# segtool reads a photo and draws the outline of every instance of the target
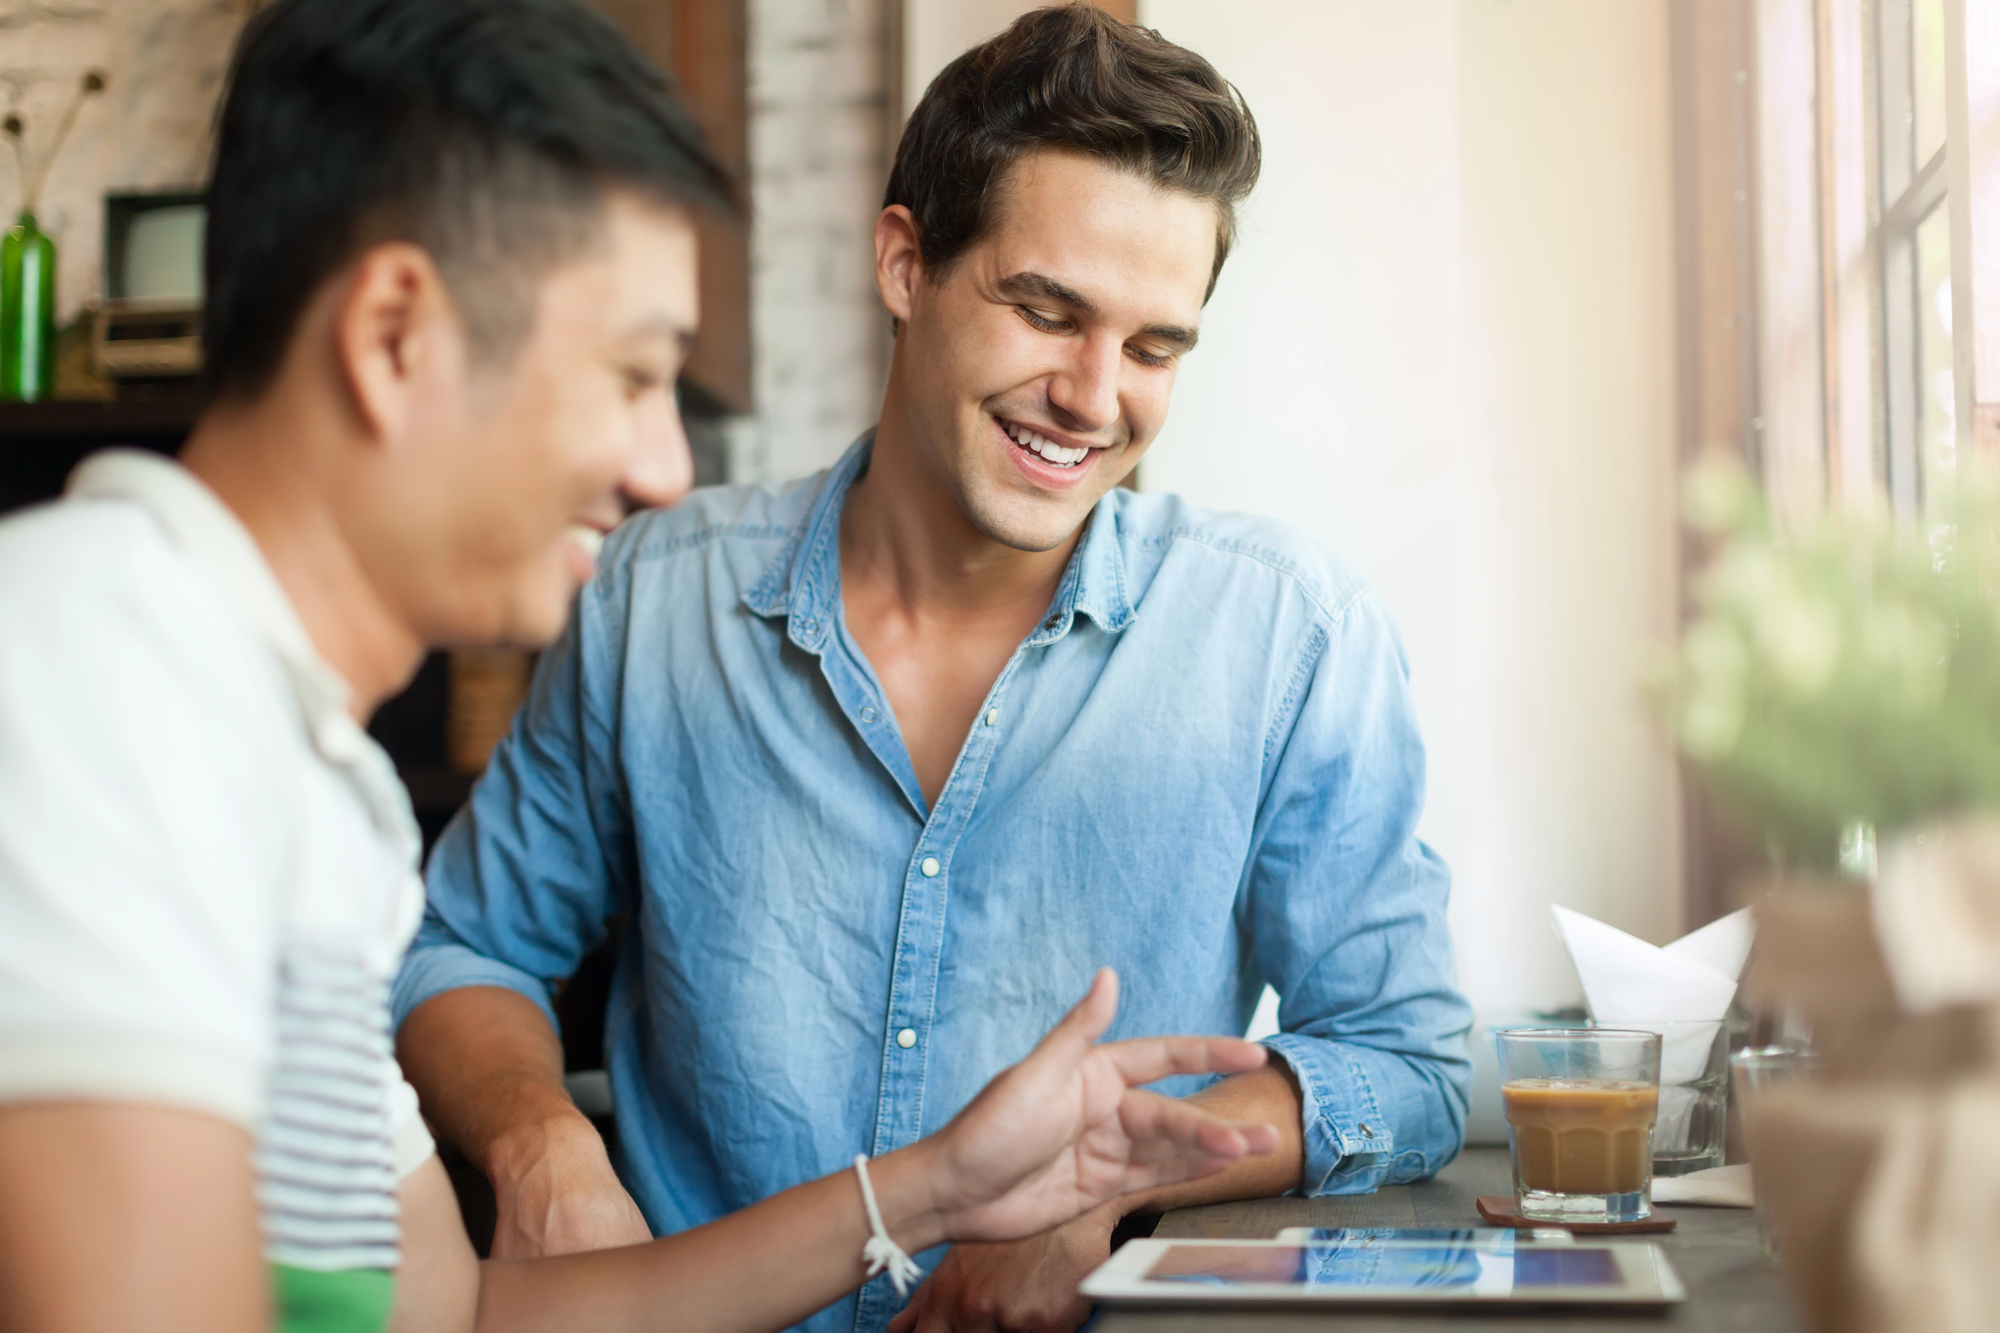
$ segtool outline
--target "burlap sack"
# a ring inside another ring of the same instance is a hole
[[[1966,824],[1932,829],[1890,850],[1873,890],[1824,884],[1778,887],[1759,906],[1758,955],[1747,983],[1754,1004],[1791,1004],[1812,1024],[1824,1073],[1770,1092],[1746,1110],[1745,1125],[1758,1193],[1777,1235],[1784,1268],[1813,1329],[1826,1333],[1963,1333],[2000,1328],[2000,824]]]

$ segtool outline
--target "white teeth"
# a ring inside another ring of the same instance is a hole
[[[1083,447],[1065,447],[1050,440],[1029,428],[1018,426],[1011,423],[1003,423],[1003,428],[1010,438],[1057,467],[1073,467],[1087,457],[1089,450]]]
[[[597,559],[604,543],[604,533],[586,525],[572,525],[567,532],[568,537],[588,555],[593,561]]]

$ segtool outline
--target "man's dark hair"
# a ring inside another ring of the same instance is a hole
[[[251,19],[236,50],[219,122],[205,244],[204,384],[210,397],[254,397],[270,385],[305,306],[322,283],[369,246],[399,239],[423,246],[437,262],[479,357],[492,361],[513,351],[532,324],[537,283],[553,264],[590,246],[600,234],[606,187],[620,185],[671,203],[741,215],[735,185],[659,72],[607,20],[573,0],[280,0]]]
[[[1233,239],[1235,207],[1255,186],[1262,160],[1256,124],[1240,94],[1206,60],[1146,29],[1120,22],[1087,3],[1074,3],[1031,11],[992,39],[955,59],[932,82],[904,127],[884,203],[909,207],[915,219],[923,261],[935,281],[990,228],[1007,171],[1026,153],[1047,148],[1083,154],[1117,165],[1158,186],[1214,201],[1218,215],[1217,245],[1209,285],[1211,294]]]

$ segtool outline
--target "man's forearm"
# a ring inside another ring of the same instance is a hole
[[[0,1330],[148,1329],[166,1333],[255,1333],[269,1329],[271,1298],[260,1246],[250,1136],[243,1128],[205,1114],[142,1103],[52,1101],[0,1106]]]
[[[570,1099],[563,1085],[561,1049],[549,1020],[531,1000],[503,987],[469,987],[434,996],[408,1015],[399,1034],[398,1055],[434,1127],[478,1166],[493,1184],[497,1214],[491,1254],[497,1259],[523,1259],[638,1243],[651,1237],[644,1217],[613,1171],[603,1139]]]
[[[1277,1149],[1266,1155],[1245,1158],[1220,1172],[1202,1178],[1123,1197],[1105,1206],[1120,1215],[1155,1212],[1207,1203],[1282,1194],[1299,1186],[1304,1172],[1304,1148],[1301,1115],[1302,1102],[1294,1074],[1281,1058],[1274,1055],[1267,1067],[1219,1081],[1189,1098],[1215,1115],[1232,1122],[1272,1124],[1281,1135]]]
[[[494,1179],[509,1173],[507,1157],[553,1129],[576,1128],[594,1133],[564,1091],[561,1045],[545,1014],[532,1001],[506,988],[486,986],[455,989],[428,999],[405,1019],[397,1038],[397,1057],[434,1129]]]

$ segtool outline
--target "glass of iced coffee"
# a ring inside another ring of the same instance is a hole
[[[1523,1217],[1560,1222],[1624,1222],[1645,1219],[1651,1213],[1652,1135],[1660,1104],[1661,1037],[1654,1032],[1605,1028],[1515,1028],[1495,1031],[1504,1113],[1509,1124],[1517,1208]]]

